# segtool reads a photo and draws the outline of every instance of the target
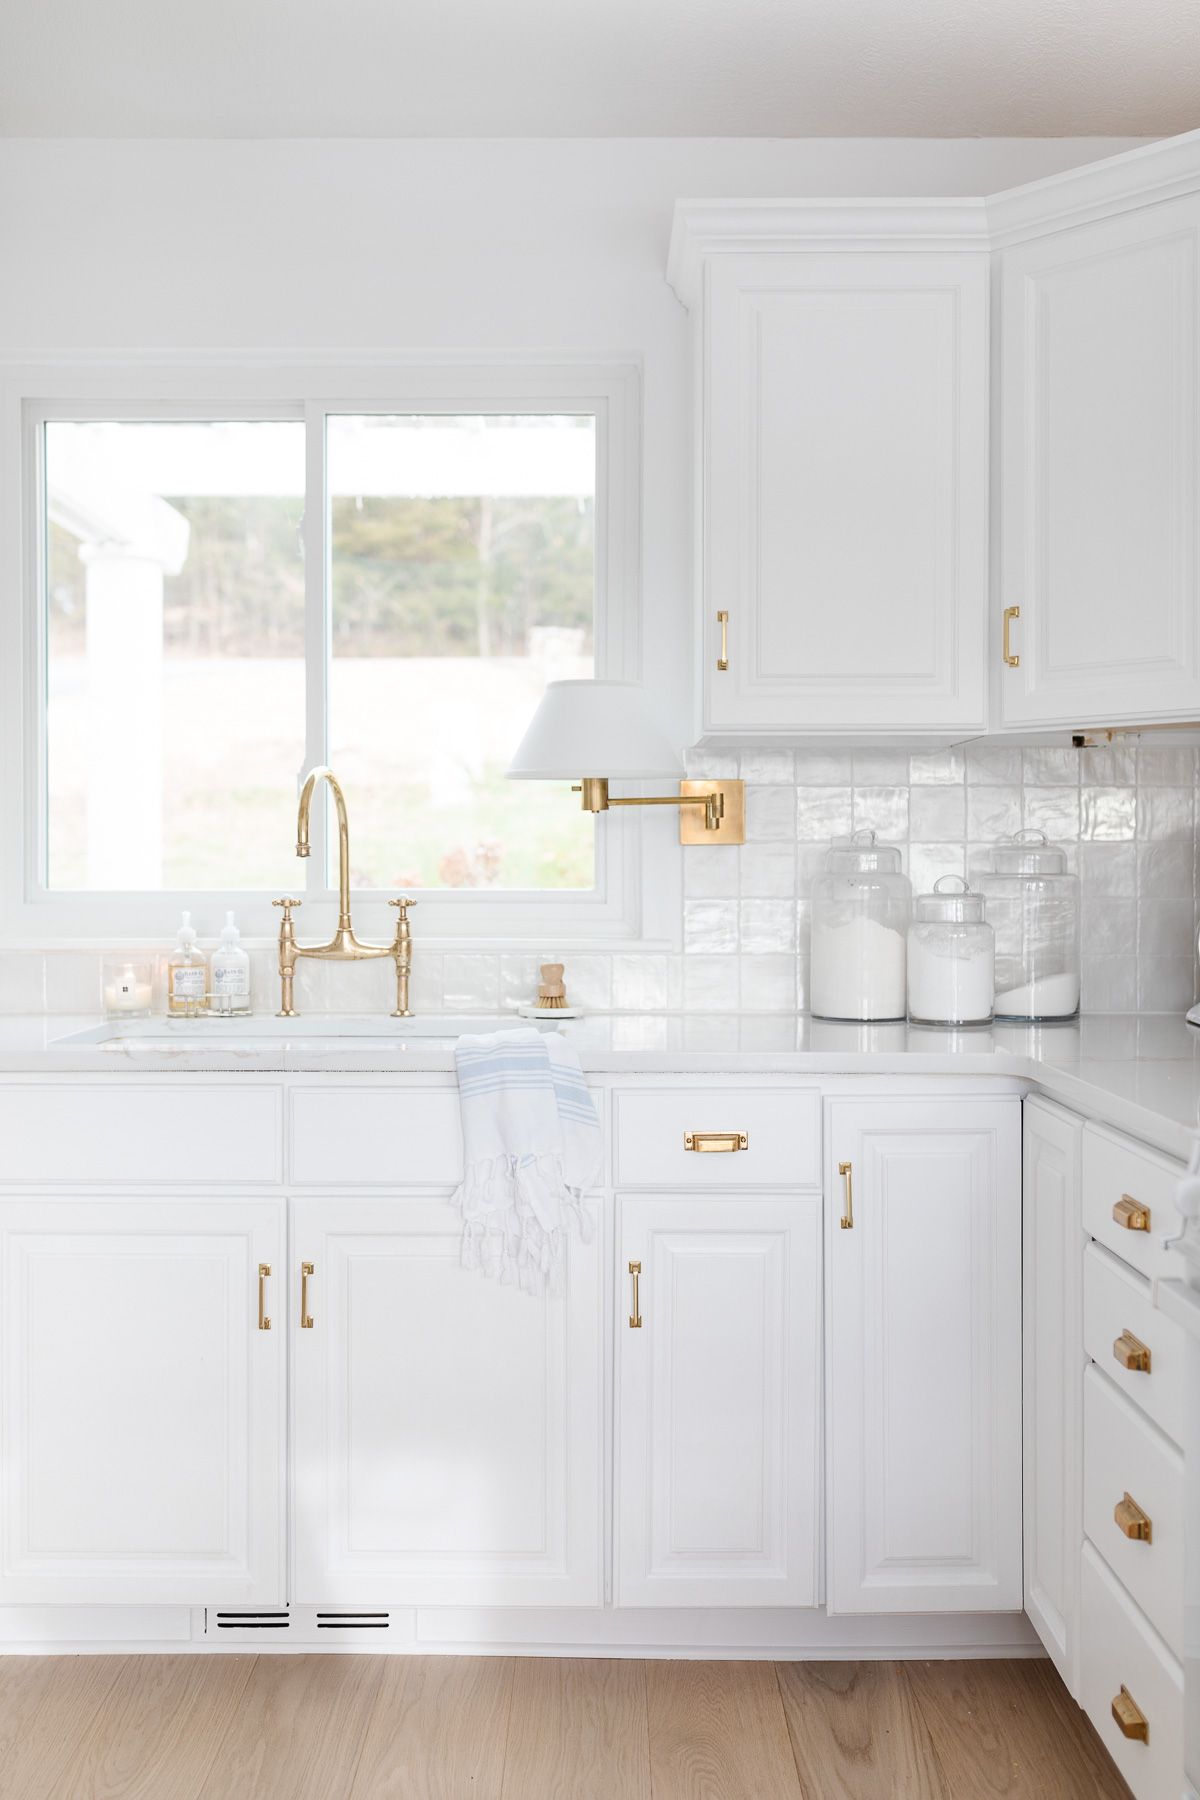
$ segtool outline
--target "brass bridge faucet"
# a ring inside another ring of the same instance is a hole
[[[397,998],[392,1018],[411,1017],[409,987],[412,959],[412,934],[407,913],[418,902],[402,896],[388,902],[398,910],[395,938],[390,945],[364,944],[355,937],[352,926],[350,900],[350,869],[347,813],[342,789],[331,768],[320,766],[311,771],[301,792],[298,812],[296,854],[304,859],[310,855],[309,818],[312,796],[318,781],[324,780],[332,791],[337,813],[339,840],[339,902],[337,928],[327,944],[302,944],[296,941],[292,914],[302,901],[285,897],[272,902],[283,909],[279,938],[279,968],[282,990],[280,1017],[298,1017],[293,1004],[294,967],[301,956],[342,962],[392,957],[395,961]]]

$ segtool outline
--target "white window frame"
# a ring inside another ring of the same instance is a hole
[[[6,775],[0,790],[0,940],[12,945],[132,943],[164,939],[188,905],[204,933],[216,932],[227,906],[238,910],[245,937],[272,942],[278,919],[267,892],[55,892],[42,880],[45,809],[45,656],[41,441],[48,420],[85,418],[302,418],[308,427],[305,525],[306,657],[309,666],[304,769],[321,760],[327,729],[330,612],[325,511],[311,500],[324,493],[325,417],[341,413],[591,412],[597,421],[596,674],[642,680],[640,584],[641,369],[629,359],[483,358],[226,355],[138,356],[123,354],[46,360],[0,368],[0,681],[0,750]],[[609,813],[596,827],[596,887],[587,891],[422,890],[422,940],[461,949],[509,943],[559,947],[668,946],[678,934],[679,857],[660,831],[651,834],[640,811]],[[336,895],[328,886],[327,859],[315,856],[297,867],[304,937],[329,934],[335,921]],[[385,891],[355,890],[355,924],[363,937],[391,936]],[[291,796],[279,811],[281,845],[292,842]],[[314,849],[326,825],[323,798],[314,811]],[[354,832],[354,790],[346,796]]]

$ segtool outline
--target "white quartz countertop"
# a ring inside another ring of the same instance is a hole
[[[1001,1026],[957,1032],[902,1024],[859,1026],[785,1014],[601,1014],[561,1027],[578,1051],[585,1071],[597,1074],[711,1074],[897,1075],[1014,1078],[1030,1083],[1067,1107],[1140,1138],[1175,1156],[1186,1157],[1200,1119],[1200,1034],[1175,1015],[1093,1015],[1062,1026]],[[269,1044],[221,1045],[180,1034],[178,1044],[63,1044],[60,1040],[99,1022],[92,1019],[42,1015],[0,1018],[0,1075],[99,1074],[206,1071],[368,1073],[445,1073],[453,1070],[453,1042],[447,1038],[324,1036],[319,1014],[297,1021],[294,1033]]]

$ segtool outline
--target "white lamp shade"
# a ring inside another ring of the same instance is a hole
[[[621,779],[678,778],[684,773],[681,759],[651,718],[643,690],[638,684],[601,680],[565,680],[550,682],[507,771],[510,779],[551,780],[596,777]]]

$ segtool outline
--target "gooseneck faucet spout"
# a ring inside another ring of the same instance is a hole
[[[347,811],[343,791],[331,768],[323,765],[313,769],[307,777],[301,793],[298,810],[296,854],[302,859],[310,856],[310,813],[312,797],[319,781],[327,782],[336,805],[339,839],[339,898],[338,933],[351,932],[350,887],[350,870]]]

